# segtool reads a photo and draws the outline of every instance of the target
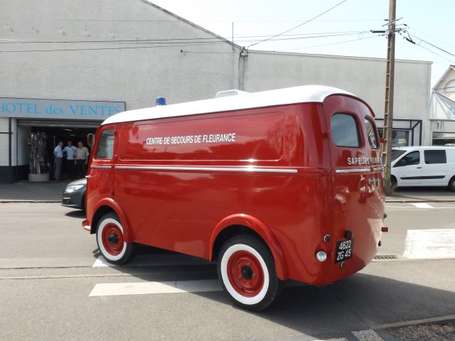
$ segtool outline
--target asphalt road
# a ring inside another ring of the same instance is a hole
[[[80,230],[82,216],[79,212],[53,204],[3,203],[0,207],[0,340],[250,340],[304,340],[327,339],[366,340],[455,340],[455,261],[452,239],[455,226],[455,203],[407,204],[390,204],[387,209],[390,232],[385,235],[381,253],[392,259],[374,261],[357,275],[329,286],[321,288],[290,284],[273,307],[261,314],[246,312],[232,306],[217,285],[215,266],[197,259],[143,247],[130,266],[119,268],[108,267],[99,259],[94,237]]]

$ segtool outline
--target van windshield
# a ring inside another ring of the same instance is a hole
[[[393,149],[392,148],[391,160],[393,161],[395,160],[406,152],[405,150]]]

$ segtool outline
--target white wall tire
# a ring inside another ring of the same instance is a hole
[[[265,244],[256,237],[248,235],[242,235],[230,239],[225,242],[222,247],[218,257],[218,273],[220,282],[223,288],[230,298],[238,305],[245,309],[257,311],[267,308],[274,300],[279,290],[280,284],[275,272],[273,257]]]
[[[133,251],[133,244],[125,241],[124,238],[124,229],[118,217],[112,213],[108,213],[99,219],[96,230],[96,238],[99,250],[102,256],[110,263],[119,265],[127,262],[131,258]]]

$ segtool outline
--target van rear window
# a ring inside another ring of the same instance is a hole
[[[360,143],[358,129],[356,122],[353,116],[348,114],[341,113],[337,113],[332,116],[331,125],[332,139],[336,146],[343,147],[359,147]]]

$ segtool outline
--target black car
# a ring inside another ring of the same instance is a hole
[[[87,179],[83,178],[69,183],[66,187],[63,193],[62,201],[62,205],[64,206],[82,209],[85,210],[85,195],[86,191]]]

